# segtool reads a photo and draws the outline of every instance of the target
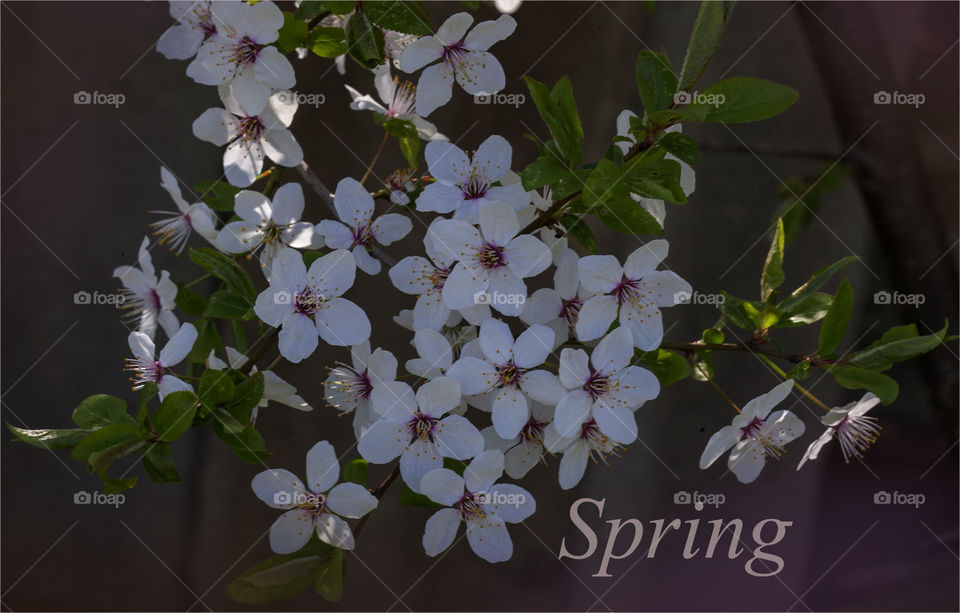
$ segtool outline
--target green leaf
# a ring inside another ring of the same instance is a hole
[[[718,48],[727,20],[732,9],[726,8],[722,2],[711,0],[701,2],[699,12],[693,27],[678,82],[678,91],[690,91],[700,78]]]
[[[779,323],[779,327],[793,327],[815,323],[824,317],[829,310],[833,300],[833,296],[819,292],[806,295],[800,300],[790,302],[789,307],[782,307],[782,316]]]
[[[524,78],[536,107],[556,143],[560,157],[569,168],[579,165],[582,153],[583,132],[573,95],[572,86],[567,77],[561,78],[551,91],[546,85],[526,75]]]
[[[675,352],[661,349],[648,352],[637,351],[637,357],[658,379],[662,387],[670,385],[691,376],[691,368],[687,359]]]
[[[679,132],[670,132],[664,134],[659,141],[658,144],[680,160],[690,165],[695,165],[699,162],[700,156],[699,149],[693,140],[687,136]]]
[[[224,370],[207,369],[201,375],[198,387],[198,396],[205,412],[214,412],[218,406],[225,404],[234,398],[236,387],[233,380],[228,371]]]
[[[343,552],[341,549],[335,548],[329,558],[321,566],[315,586],[315,591],[323,597],[327,602],[336,602],[341,600],[343,591],[344,565]]]
[[[280,29],[276,43],[282,53],[288,53],[293,51],[297,48],[303,46],[308,33],[308,24],[304,21],[300,20],[291,12],[284,11],[283,14],[284,23]]]
[[[356,4],[355,0],[326,0],[325,3],[327,8],[333,13],[339,15],[345,15],[351,12],[355,8]]]
[[[815,273],[805,284],[798,288],[787,298],[779,305],[786,311],[792,309],[797,302],[806,298],[810,295],[816,292],[827,283],[834,274],[858,260],[857,256],[849,256],[822,268]]]
[[[165,443],[153,443],[146,448],[143,457],[143,464],[146,472],[149,478],[156,483],[170,483],[182,481],[177,469],[174,462],[171,448],[169,444]]]
[[[349,55],[358,63],[365,68],[372,69],[384,62],[385,52],[384,53],[385,44],[382,30],[372,23],[365,12],[355,12],[348,21],[346,33],[346,39]]]
[[[206,308],[203,313],[203,317],[210,318],[233,319],[235,320],[244,319],[251,319],[254,315],[252,309],[253,304],[249,302],[243,297],[231,290],[220,290],[211,295]]]
[[[189,291],[184,284],[178,282],[177,286],[178,290],[176,295],[175,302],[177,307],[186,314],[192,316],[198,316],[202,315],[207,305],[207,299],[200,295]]]
[[[107,476],[105,468],[102,468],[97,472],[103,483],[104,489],[104,494],[108,495],[121,493],[130,489],[136,485],[139,478],[135,476],[130,478],[118,479]]]
[[[574,239],[578,244],[591,254],[597,253],[598,247],[597,241],[592,232],[583,219],[575,215],[566,215],[560,218],[559,223],[566,232],[569,237]]]
[[[126,412],[126,402],[118,397],[105,394],[97,394],[86,398],[77,406],[73,413],[72,418],[76,425],[84,429],[94,429],[113,424],[135,424],[134,419]]]
[[[375,115],[375,120],[386,129],[389,133],[397,138],[400,149],[410,167],[414,168],[418,166],[421,143],[418,131],[416,127],[411,121],[395,118],[385,120],[379,115]]]
[[[670,62],[665,54],[658,54],[648,50],[644,50],[639,53],[635,65],[635,74],[637,85],[644,110],[648,113],[669,108],[673,103],[673,96],[677,89],[678,80],[671,67]]]
[[[820,328],[818,347],[818,354],[822,356],[832,355],[836,347],[845,334],[852,311],[853,301],[852,289],[846,278],[841,283]]]
[[[428,12],[424,4],[416,0],[386,0],[375,2],[367,2],[363,4],[363,11],[372,22],[386,29],[407,34],[420,35],[430,34],[432,31],[427,21]]]
[[[847,359],[848,363],[868,368],[885,368],[894,363],[906,360],[927,352],[937,347],[943,340],[949,326],[945,325],[940,331],[933,334],[920,336],[917,332],[915,324],[901,326],[889,329],[880,339],[861,351],[851,354]]]
[[[442,508],[443,506],[433,501],[425,495],[413,492],[404,482],[401,486],[401,497],[400,495],[401,504],[407,506],[414,506],[436,508]]]
[[[256,565],[231,582],[227,588],[227,595],[236,601],[247,604],[263,604],[291,597],[315,584],[325,563],[333,557],[334,549],[312,536],[307,545],[297,552],[274,557]]]
[[[213,208],[217,210],[230,212],[234,211],[235,201],[235,196],[242,189],[231,185],[224,180],[221,180],[216,182],[210,181],[201,182],[194,184],[194,190],[199,194],[201,199]]]
[[[307,21],[322,14],[328,10],[326,3],[321,0],[303,0],[295,13],[297,19]]]
[[[141,390],[138,401],[138,405],[136,421],[139,425],[144,426],[149,412],[149,403],[159,392],[158,386],[152,382],[146,382]]]
[[[667,149],[657,147],[646,151],[644,155],[636,156],[624,164],[624,182],[628,192],[651,198],[660,199],[679,204],[685,204],[687,200],[679,181],[681,169],[679,163],[673,160],[662,159]]]
[[[18,428],[7,423],[8,428],[20,441],[37,447],[53,449],[74,447],[90,434],[92,430],[82,429],[26,429]]]
[[[527,166],[522,172],[521,177],[524,189],[528,191],[553,184],[561,180],[572,176],[571,171],[553,154],[548,152],[539,156],[536,160]]]
[[[756,78],[736,77],[718,82],[698,94],[697,100],[703,101],[689,105],[705,109],[704,122],[738,123],[763,120],[781,113],[795,103],[799,95],[797,91],[788,86]]]
[[[190,259],[211,274],[224,282],[238,295],[245,299],[252,306],[256,298],[256,293],[254,285],[249,275],[234,259],[211,248],[190,248]]]
[[[335,58],[347,53],[348,49],[345,37],[345,32],[343,28],[331,27],[323,27],[312,30],[307,37],[305,44],[313,53],[321,57],[330,58]]]
[[[159,407],[153,414],[151,421],[160,441],[168,442],[175,440],[181,436],[191,426],[197,410],[198,399],[196,394],[191,391],[176,391],[169,394],[164,398]]]
[[[751,332],[770,327],[779,321],[782,315],[780,310],[764,303],[751,301],[736,297],[722,290],[720,292],[724,299],[722,303],[717,305],[724,319],[745,330]]]
[[[343,469],[343,476],[342,481],[354,483],[366,487],[369,464],[364,458],[356,458],[347,464]]]
[[[766,258],[761,279],[761,297],[763,301],[770,303],[776,302],[776,290],[786,279],[783,271],[784,251],[784,228],[782,220],[778,219],[773,239]]]
[[[193,322],[198,332],[198,337],[188,355],[188,361],[195,363],[203,363],[207,358],[211,350],[219,352],[223,352],[223,347],[219,333],[215,321],[204,318],[199,318]]]
[[[144,429],[133,423],[117,423],[104,426],[91,433],[76,445],[71,455],[74,459],[84,463],[92,463],[94,454],[98,454],[97,458],[102,456],[103,452],[120,445],[138,441],[142,442],[145,435]]]
[[[835,365],[828,368],[829,372],[833,375],[838,385],[848,389],[865,389],[875,394],[883,404],[889,404],[895,400],[899,392],[899,387],[896,381],[890,377],[876,370],[872,370],[855,366],[843,365]]]
[[[231,431],[228,425],[224,425],[227,420],[223,420],[223,416],[230,417],[229,413],[221,411],[213,421],[214,433],[231,447],[236,456],[243,461],[252,464],[261,464],[269,458],[270,454],[266,447],[266,443],[261,435],[253,426],[248,424],[238,432]]]
[[[246,379],[236,386],[235,393],[232,399],[225,407],[236,417],[243,416],[249,422],[250,415],[254,407],[258,406],[262,398],[265,386],[264,377],[262,372],[257,372]]]
[[[652,215],[638,203],[631,200],[617,199],[609,202],[597,212],[597,218],[605,225],[610,228],[623,233],[635,235],[663,235],[663,229]]]
[[[721,329],[715,328],[708,328],[703,331],[701,337],[704,343],[711,344],[721,344],[725,341],[725,336]]]

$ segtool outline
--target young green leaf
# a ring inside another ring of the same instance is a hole
[[[783,310],[786,311],[793,309],[798,302],[805,299],[810,295],[816,292],[831,279],[834,274],[858,260],[857,256],[849,256],[822,268],[816,272],[811,277],[805,284],[795,290],[780,305]]]
[[[76,425],[84,429],[94,429],[113,424],[135,424],[134,419],[126,412],[126,402],[118,397],[105,394],[97,394],[86,398],[77,406],[73,413],[72,418]]]
[[[345,32],[343,28],[333,27],[320,27],[312,30],[308,35],[306,39],[305,44],[313,53],[321,57],[330,58],[334,58],[346,54],[348,50],[345,37]]]
[[[699,149],[694,141],[687,136],[679,132],[670,132],[664,134],[657,143],[678,159],[692,166],[698,164],[700,157]]]
[[[719,47],[720,42],[727,20],[732,9],[725,7],[723,2],[712,0],[704,0],[700,5],[700,9],[692,30],[685,57],[678,81],[678,91],[690,92],[705,70],[711,59]]]
[[[371,69],[383,63],[384,57],[385,42],[381,28],[374,25],[370,20],[365,12],[355,12],[348,21],[346,32],[346,41],[349,55],[359,64],[365,68]]]
[[[800,95],[796,90],[788,86],[756,78],[736,77],[718,82],[698,94],[698,101],[689,106],[698,106],[706,110],[702,122],[733,123],[759,121],[779,114],[794,104]]]
[[[363,4],[363,11],[373,23],[386,29],[407,34],[418,35],[424,35],[432,33],[428,21],[428,12],[424,4],[417,0],[385,0],[376,2],[367,2]]]
[[[637,85],[644,110],[648,113],[669,108],[673,103],[673,97],[677,89],[677,78],[670,65],[670,61],[665,54],[658,54],[649,50],[644,50],[639,53],[635,65],[635,74]]]
[[[239,294],[231,290],[219,290],[211,295],[202,316],[213,319],[251,319],[254,315],[252,308],[254,304]]]
[[[304,46],[304,42],[308,33],[308,24],[304,21],[297,19],[294,13],[285,11],[283,14],[284,22],[279,31],[276,43],[281,52],[285,53],[289,53],[293,51],[298,47]]]
[[[146,433],[142,428],[133,423],[116,423],[104,426],[94,431],[78,443],[71,454],[73,458],[81,462],[88,463],[92,462],[91,457],[97,453],[100,458],[102,453],[119,445],[127,444],[131,445],[143,441]]]
[[[330,556],[321,566],[315,585],[315,592],[321,595],[323,599],[329,602],[338,602],[342,597],[343,589],[344,567],[343,550],[334,548]]]
[[[786,279],[783,271],[784,251],[784,229],[782,220],[778,219],[773,239],[767,254],[761,279],[761,297],[763,301],[773,304],[776,299],[776,290]]]
[[[191,426],[197,410],[198,398],[194,391],[173,391],[165,397],[158,408],[153,414],[151,421],[159,440],[169,442],[177,439]]]
[[[662,349],[658,349],[650,352],[637,352],[637,359],[647,367],[658,379],[662,386],[670,385],[691,376],[691,368],[688,360],[678,353]]]
[[[890,377],[876,370],[847,365],[835,365],[828,368],[829,372],[833,375],[838,385],[848,389],[865,389],[875,394],[883,404],[889,404],[895,400],[899,392],[899,387],[896,381]]]
[[[312,536],[310,542],[303,548],[294,553],[277,556],[256,565],[231,582],[227,587],[227,595],[236,601],[247,604],[264,604],[291,597],[315,584],[324,565],[333,555],[333,548]]]
[[[249,275],[234,259],[211,248],[191,248],[190,253],[190,259],[211,274],[224,282],[239,296],[246,300],[252,305],[257,297],[254,285]]]
[[[172,451],[170,445],[166,443],[159,442],[148,445],[144,452],[143,459],[143,464],[148,477],[155,483],[170,483],[182,481],[174,463]]]
[[[822,356],[832,355],[838,344],[845,334],[852,311],[853,301],[852,289],[847,279],[843,279],[835,295],[830,307],[823,320],[819,335],[818,354]]]
[[[355,483],[365,487],[367,483],[367,476],[369,465],[367,461],[362,458],[356,458],[343,467],[343,477],[341,481]]]
[[[36,447],[53,449],[74,447],[90,434],[92,430],[75,428],[69,429],[22,429],[7,423],[7,428],[21,441]]]
[[[927,352],[937,347],[942,341],[946,334],[948,326],[946,323],[941,330],[933,334],[921,336],[917,334],[915,325],[895,327],[889,330],[877,341],[864,350],[852,354],[846,359],[849,363],[867,368],[885,368],[894,363],[906,360]],[[914,336],[907,336],[912,332]]]
[[[201,182],[194,184],[193,188],[200,196],[202,200],[216,210],[234,212],[235,197],[241,188],[235,187],[224,180],[215,182],[211,181]]]
[[[591,254],[595,254],[598,249],[597,241],[589,227],[585,223],[584,219],[575,215],[565,215],[559,220],[559,224],[566,231],[567,235],[578,243],[582,247]]]

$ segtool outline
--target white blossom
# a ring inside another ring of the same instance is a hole
[[[150,240],[145,236],[138,251],[138,260],[139,268],[132,266],[120,266],[113,271],[113,277],[118,278],[124,287],[122,291],[124,298],[122,307],[125,312],[124,319],[136,324],[137,330],[154,339],[158,322],[170,339],[179,329],[179,322],[174,312],[177,287],[170,279],[169,271],[162,271],[159,279],[156,274],[149,251]]]
[[[862,453],[875,441],[881,428],[876,424],[876,418],[865,415],[881,400],[869,391],[861,399],[840,407],[833,408],[821,418],[821,423],[827,427],[826,431],[808,447],[797,468],[799,470],[807,461],[816,459],[824,446],[835,438],[839,441],[845,462],[849,462],[851,457],[862,458]]]
[[[554,274],[554,288],[542,288],[536,291],[528,298],[520,315],[521,320],[528,324],[544,324],[551,328],[556,335],[555,346],[565,343],[575,328],[583,302],[590,297],[590,293],[581,287],[579,280],[578,255],[571,249],[567,249],[560,258]]]
[[[416,87],[408,81],[400,82],[398,77],[391,78],[389,61],[374,69],[374,85],[382,104],[370,96],[362,94],[349,85],[344,85],[352,99],[350,108],[354,110],[369,110],[389,118],[394,118],[412,122],[422,140],[436,140],[447,141],[447,137],[439,133],[435,125],[419,116],[416,112]]]
[[[197,202],[191,205],[187,203],[183,196],[176,178],[165,167],[161,167],[161,186],[169,193],[177,208],[177,212],[159,211],[152,212],[171,216],[165,219],[150,224],[155,234],[159,236],[158,243],[163,244],[168,244],[171,251],[178,255],[182,252],[192,231],[196,231],[207,240],[212,243],[216,240],[216,216],[205,202]]]
[[[376,419],[372,407],[371,394],[376,386],[392,381],[396,378],[398,362],[392,353],[381,348],[372,351],[368,340],[351,348],[351,365],[341,364],[332,369],[324,383],[325,397],[327,404],[345,414],[352,413],[355,434],[359,439]]]
[[[530,417],[515,437],[506,439],[499,436],[493,426],[484,429],[480,432],[484,436],[486,449],[498,449],[504,453],[504,468],[507,475],[518,480],[522,478],[537,464],[543,461],[546,450],[544,444],[544,437],[546,429],[553,420],[555,406],[530,400]]]
[[[251,423],[255,423],[260,408],[268,406],[269,401],[276,402],[295,409],[307,412],[314,409],[302,397],[298,395],[295,387],[282,379],[271,370],[261,371],[264,379],[264,388],[261,400],[251,413]],[[243,367],[248,360],[247,356],[230,346],[226,346],[227,363],[216,357],[215,350],[211,349],[207,359],[207,368],[222,370],[228,367],[237,370]],[[250,368],[250,375],[257,374],[258,370],[255,365]]]
[[[210,0],[169,0],[169,14],[178,22],[163,33],[157,43],[157,50],[168,59],[175,60],[184,60],[195,56],[205,39],[216,37],[218,30],[211,11],[211,4]]]
[[[550,453],[563,453],[559,466],[558,480],[562,489],[567,490],[573,488],[582,480],[589,459],[607,464],[606,458],[608,454],[617,454],[619,444],[601,432],[595,420],[591,418],[586,421],[575,431],[568,436],[561,436],[554,423],[547,424],[544,433],[544,446]]]
[[[134,357],[127,359],[127,369],[134,373],[134,389],[140,389],[148,382],[155,383],[158,387],[161,400],[168,394],[175,391],[192,391],[192,387],[166,370],[178,364],[187,357],[198,335],[196,328],[190,323],[184,323],[170,339],[157,356],[154,342],[149,336],[141,332],[132,331],[128,337],[129,347]]]
[[[339,484],[340,466],[334,449],[326,440],[314,445],[307,454],[307,486],[292,472],[282,469],[270,469],[257,474],[250,484],[256,496],[270,507],[286,511],[271,525],[269,538],[271,549],[278,554],[292,553],[306,545],[314,531],[320,540],[336,548],[351,550],[356,546],[353,534],[344,518],[360,518],[378,507],[378,500],[361,485],[347,482]]]

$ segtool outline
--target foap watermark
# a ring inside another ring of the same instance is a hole
[[[891,492],[883,491],[878,491],[874,493],[873,501],[875,505],[909,505],[918,508],[925,503],[925,495],[921,493],[902,493],[898,491]]]
[[[474,95],[474,103],[484,105],[492,104],[493,105],[503,105],[512,106],[516,108],[525,103],[526,99],[525,95],[521,93],[512,93],[508,94],[500,93],[492,94],[478,94]]]
[[[527,497],[522,493],[508,493],[495,491],[493,492],[486,492],[483,491],[474,493],[474,501],[482,505],[510,506],[519,507],[526,503]]]
[[[282,103],[287,104],[291,102],[295,102],[300,106],[312,106],[316,108],[325,103],[325,95],[322,93],[307,93],[296,91],[285,91],[277,94],[278,100]]]
[[[117,108],[125,103],[125,95],[121,93],[105,93],[97,91],[91,92],[81,90],[74,93],[73,98],[74,105],[108,105]]]
[[[721,493],[703,493],[696,491],[691,493],[686,491],[681,490],[674,493],[673,500],[674,504],[681,505],[687,505],[692,504],[697,511],[703,510],[705,506],[709,505],[716,508],[725,503],[725,495]]]
[[[474,294],[473,299],[475,305],[524,305],[527,297],[523,294],[506,293],[481,291]]]
[[[723,294],[717,293],[713,294],[709,293],[703,293],[696,291],[691,292],[681,291],[674,294],[674,300],[675,304],[686,304],[709,305],[716,306],[725,303],[725,298]]]
[[[892,292],[883,291],[879,291],[874,293],[874,303],[878,305],[909,305],[916,308],[925,303],[926,299],[924,294],[907,294],[896,291]]]
[[[274,493],[273,500],[274,504],[279,505],[308,506],[316,506],[324,503],[324,499],[323,495],[309,492],[299,491],[278,491]]]
[[[925,95],[921,93],[903,93],[898,91],[890,92],[881,90],[874,93],[873,100],[875,105],[909,105],[917,108],[925,102]]]
[[[695,91],[691,92],[679,91],[674,94],[674,104],[681,105],[695,104],[709,106],[717,108],[725,103],[725,95],[713,93],[708,94]]]
[[[96,491],[92,492],[82,491],[76,491],[73,497],[74,504],[81,505],[108,505],[117,508],[125,502],[125,498],[124,494],[107,494]]]
[[[102,293],[98,291],[89,292],[84,290],[81,290],[74,293],[73,298],[74,305],[111,305],[117,308],[121,307],[126,301],[126,296],[121,293]]]

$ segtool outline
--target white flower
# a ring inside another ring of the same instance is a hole
[[[630,330],[619,326],[598,343],[589,359],[584,349],[563,348],[560,356],[559,377],[564,386],[570,390],[558,403],[554,423],[560,435],[570,438],[589,420],[593,419],[601,433],[621,444],[630,444],[637,438],[637,427],[634,412],[645,402],[659,396],[660,382],[649,370],[629,364],[634,354]]]
[[[458,261],[444,283],[442,293],[445,305],[451,309],[462,309],[485,302],[505,315],[518,316],[526,299],[526,285],[523,279],[537,275],[549,267],[551,261],[549,249],[538,239],[529,235],[517,235],[520,229],[516,214],[510,206],[503,203],[495,202],[489,204],[480,211],[479,230],[470,224],[456,220],[441,220],[432,225],[428,233],[435,242],[435,247],[447,257]]]
[[[313,223],[300,221],[304,208],[304,198],[301,186],[297,183],[288,183],[275,190],[272,201],[259,191],[242,190],[235,195],[234,210],[241,219],[227,224],[222,228],[216,238],[216,245],[223,251],[234,254],[251,252],[261,249],[259,258],[268,280],[272,263],[278,251],[285,247],[305,249],[316,249],[324,245],[315,233]]]
[[[277,92],[270,96],[266,107],[256,114],[247,114],[225,88],[219,89],[224,108],[209,108],[192,124],[195,137],[218,146],[226,146],[223,158],[225,176],[232,186],[246,187],[253,183],[261,172],[265,155],[281,166],[292,167],[300,163],[303,158],[302,149],[288,129],[298,106],[296,97],[289,91]]]
[[[531,204],[518,211],[518,216],[521,226],[525,226],[536,219],[537,215],[548,209],[553,203],[550,187],[545,187],[541,191],[533,190],[527,192]],[[563,227],[558,224],[554,227],[544,227],[537,230],[537,234],[540,238],[551,250],[553,264],[558,266],[561,255],[568,249],[568,240],[563,231]],[[501,180],[501,185],[510,186],[521,183],[521,177],[511,169]]]
[[[501,91],[505,84],[505,74],[498,60],[487,51],[492,45],[512,34],[516,26],[516,21],[508,15],[503,15],[495,21],[480,22],[468,35],[467,31],[474,19],[469,13],[461,12],[450,17],[444,22],[434,36],[425,36],[410,44],[399,57],[400,69],[406,72],[413,72],[437,60],[442,62],[424,69],[418,82],[417,112],[425,117],[451,99],[453,79],[470,95],[487,95]]]
[[[392,203],[403,206],[410,203],[409,193],[413,192],[416,188],[416,184],[412,176],[412,171],[407,169],[399,169],[390,174],[385,181],[387,189],[389,193],[389,198]]]
[[[606,454],[615,453],[619,447],[617,443],[602,433],[594,419],[588,419],[577,431],[566,437],[560,435],[554,423],[547,424],[544,433],[544,447],[552,453],[563,452],[559,467],[558,480],[562,489],[567,490],[572,488],[580,482],[585,472],[588,459],[593,459],[595,463],[602,462],[607,465]]]
[[[217,33],[217,26],[211,13],[211,2],[207,0],[170,0],[169,13],[178,23],[167,29],[161,36],[157,43],[157,50],[168,59],[175,60],[184,60],[195,56],[201,45],[207,37],[215,37]]]
[[[257,474],[250,484],[256,496],[271,508],[287,510],[271,525],[269,538],[272,551],[278,554],[292,553],[306,545],[315,530],[320,540],[336,548],[352,550],[355,545],[353,533],[343,518],[360,518],[378,507],[378,500],[361,485],[347,482],[336,485],[340,475],[340,467],[333,447],[326,441],[320,441],[307,452],[307,487],[296,475],[284,469],[270,469]]]
[[[386,117],[410,121],[417,130],[420,138],[430,141],[435,140],[447,141],[447,137],[439,133],[435,125],[419,116],[416,112],[416,88],[412,83],[405,81],[401,83],[398,78],[391,78],[389,63],[385,63],[374,69],[374,84],[382,103],[378,102],[369,95],[365,95],[348,85],[344,85],[353,99],[349,107],[354,110],[369,110],[380,114]]]
[[[554,276],[554,288],[543,288],[535,291],[525,303],[520,319],[528,324],[543,324],[549,326],[556,334],[555,347],[567,341],[576,324],[583,302],[591,296],[581,286],[579,280],[578,255],[571,249],[567,249],[559,260]]]
[[[553,418],[555,407],[534,401],[530,401],[530,417],[521,429],[517,436],[507,439],[500,437],[493,426],[484,429],[480,432],[484,436],[486,449],[498,449],[504,453],[504,466],[506,474],[514,479],[521,479],[538,463],[542,461],[545,453],[544,440],[545,431]]]
[[[699,463],[700,469],[706,469],[728,450],[732,449],[728,459],[728,467],[741,483],[750,483],[758,477],[768,457],[780,459],[786,444],[803,434],[805,427],[803,422],[788,410],[781,410],[770,414],[771,410],[788,396],[793,386],[793,379],[788,379],[775,387],[770,391],[748,402],[733,420],[731,426],[726,426],[712,435],[704,450]]]
[[[162,326],[168,338],[172,337],[179,329],[179,321],[173,312],[178,287],[169,279],[169,272],[163,270],[158,280],[148,249],[150,242],[145,236],[139,249],[138,258],[139,268],[131,266],[120,266],[114,270],[113,277],[118,278],[124,287],[122,291],[124,296],[123,308],[125,312],[124,318],[131,322],[137,321],[137,330],[154,339],[158,322]]]
[[[381,348],[371,352],[369,340],[351,348],[351,365],[342,364],[332,369],[324,383],[325,397],[327,404],[343,413],[354,413],[353,427],[358,440],[376,419],[372,409],[371,394],[375,387],[387,382],[392,382],[396,378],[398,361],[391,353]]]
[[[626,137],[630,142],[619,141],[615,143],[625,155],[636,141],[629,131],[631,118],[637,115],[629,110],[624,110],[617,116],[616,123],[618,136]],[[636,194],[631,194],[631,198],[637,202],[654,217],[661,227],[665,227],[666,207],[663,200],[643,197]],[[676,161],[681,165],[680,185],[685,195],[689,197],[695,190],[695,171],[691,166],[677,158],[672,154],[668,153],[664,158]],[[665,133],[682,132],[682,124],[675,124],[664,131]]]
[[[270,400],[301,411],[312,411],[313,407],[297,394],[296,388],[282,379],[270,370],[262,371],[264,382],[264,389],[262,397],[257,407],[254,407],[251,413],[251,423],[255,423],[259,408],[267,406]],[[211,349],[207,362],[208,368],[220,370],[228,368],[239,369],[246,363],[248,358],[233,347],[227,346],[225,350],[228,362],[224,362],[215,356],[215,350]],[[258,371],[256,366],[252,366],[249,372],[251,376]]]
[[[597,295],[586,301],[580,311],[576,326],[577,337],[582,341],[592,340],[604,335],[619,314],[619,323],[633,332],[633,343],[641,350],[648,351],[658,348],[662,340],[663,330],[660,307],[673,306],[688,299],[693,289],[687,282],[671,271],[657,271],[657,267],[668,254],[667,240],[658,239],[649,242],[632,253],[622,267],[613,255],[586,256],[578,261],[580,282],[586,291]]]
[[[810,444],[798,466],[798,470],[809,460],[813,460],[817,458],[821,449],[835,437],[838,439],[845,462],[849,462],[851,457],[862,458],[862,453],[875,441],[881,428],[876,423],[876,418],[867,416],[866,413],[879,403],[880,399],[872,393],[868,392],[859,400],[840,407],[833,408],[820,420],[828,429],[816,440]]]
[[[247,114],[256,115],[263,111],[273,90],[284,90],[295,86],[294,68],[278,49],[270,44],[276,41],[284,20],[282,12],[273,2],[266,0],[253,5],[242,2],[213,2],[210,11],[212,20],[217,29],[217,35],[207,40],[200,48],[195,59],[187,68],[187,74],[197,82],[207,85],[230,86],[234,97]]]
[[[522,522],[535,512],[536,504],[532,494],[517,485],[496,483],[503,473],[504,461],[502,452],[491,450],[480,454],[466,467],[463,477],[448,469],[442,468],[431,471],[423,479],[423,493],[432,500],[449,508],[439,510],[427,520],[423,537],[423,546],[428,556],[436,556],[453,544],[461,522],[465,522],[467,539],[474,553],[488,562],[507,561],[513,554],[513,543],[504,524]]]
[[[380,273],[382,263],[371,255],[368,249],[375,242],[386,246],[406,236],[412,230],[412,223],[408,217],[397,213],[382,215],[373,220],[374,208],[374,199],[359,182],[351,178],[344,178],[338,183],[334,196],[334,206],[340,221],[324,220],[317,226],[316,232],[323,236],[328,246],[335,249],[349,249],[355,259],[357,267],[369,274],[374,275]]]
[[[165,167],[161,167],[161,186],[167,190],[177,207],[178,212],[158,211],[151,212],[173,216],[150,224],[155,234],[159,236],[158,244],[169,244],[170,250],[179,255],[182,251],[192,231],[195,230],[208,241],[214,242],[217,234],[215,213],[203,202],[198,202],[190,205],[184,200],[177,180]]]
[[[424,475],[436,468],[442,468],[444,456],[466,461],[483,450],[483,439],[476,427],[465,418],[458,415],[444,415],[461,403],[460,384],[449,377],[439,377],[422,385],[415,393],[410,386],[402,382],[393,382],[375,387],[372,396],[374,411],[382,417],[370,427],[358,443],[359,453],[370,462],[380,464],[389,462],[399,456],[401,474],[404,481],[413,491],[420,492],[420,484]]]
[[[425,328],[416,331],[413,342],[419,357],[407,361],[404,366],[408,372],[421,378],[429,380],[444,375],[453,363],[454,354],[449,341],[444,335],[434,330]]]
[[[352,302],[340,296],[354,284],[356,269],[352,256],[345,250],[336,250],[315,260],[308,271],[299,252],[283,247],[274,259],[271,271],[270,286],[257,297],[254,309],[259,318],[270,326],[281,327],[279,335],[279,352],[289,361],[297,363],[312,354],[318,343],[318,335],[328,344],[336,346],[358,345],[369,338],[371,328],[366,313]]]
[[[560,399],[562,390],[556,375],[544,370],[534,370],[542,365],[553,348],[554,332],[543,325],[532,325],[514,341],[508,325],[496,319],[491,318],[482,323],[479,334],[479,343],[484,359],[473,357],[462,357],[448,369],[448,376],[459,381],[464,394],[471,395],[497,390],[492,407],[493,425],[498,435],[508,440],[518,435],[529,419],[530,413],[527,397],[546,404],[556,404]]]
[[[172,374],[164,371],[181,362],[189,353],[198,335],[196,328],[190,323],[184,323],[180,328],[168,341],[157,357],[155,353],[155,344],[149,336],[140,332],[131,332],[128,338],[128,343],[134,357],[127,359],[127,369],[134,373],[134,389],[141,389],[145,383],[151,382],[157,384],[161,400],[168,394],[175,391],[192,391],[192,387]]]
[[[429,329],[440,330],[451,316],[451,310],[443,303],[442,290],[456,259],[445,250],[437,248],[432,236],[429,231],[423,245],[429,259],[419,256],[408,256],[402,259],[387,272],[395,288],[405,293],[418,296],[413,312],[413,330]],[[439,217],[430,227],[439,222]]]
[[[427,144],[424,154],[430,174],[437,180],[424,188],[416,203],[417,210],[436,212],[444,214],[454,212],[454,218],[471,223],[477,223],[479,212],[488,204],[494,202],[506,203],[516,212],[530,204],[530,196],[519,183],[498,186],[494,184],[502,180],[510,170],[512,149],[506,139],[494,134],[485,140],[470,159],[464,151],[452,143],[444,142],[432,142]]]

